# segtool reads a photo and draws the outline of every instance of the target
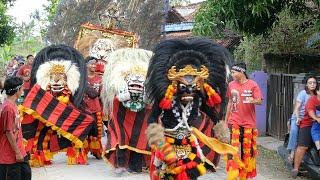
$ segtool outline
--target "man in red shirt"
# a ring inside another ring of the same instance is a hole
[[[18,73],[17,71],[17,76],[20,77],[24,76],[24,73],[26,72],[24,72],[26,69],[31,70],[32,68],[33,61],[34,59],[33,55],[29,55],[25,58],[27,58],[26,63],[27,64],[25,64],[19,68]]]
[[[297,149],[295,153],[294,162],[294,167],[291,172],[291,177],[296,178],[297,176],[299,171],[298,170],[301,164],[303,158],[308,149],[309,148],[313,146],[313,142],[311,134],[311,128],[314,120],[315,121],[320,122],[320,117],[316,116],[316,112],[317,110],[320,106],[320,91],[318,86],[316,90],[317,94],[318,95],[310,97],[308,101],[307,102],[305,109],[305,113],[304,117],[300,122],[299,126],[299,130],[297,144]]]
[[[19,117],[17,107],[15,103],[21,94],[23,90],[23,80],[17,77],[11,77],[13,78],[6,79],[4,83],[4,88],[7,98],[3,104],[0,116],[0,175],[0,179],[21,180],[31,180],[31,170],[29,165],[27,156],[23,144],[23,140],[21,126]]]
[[[34,58],[33,55],[29,55],[25,58],[27,58],[26,63],[26,64],[20,67],[17,73],[17,76],[21,78],[22,78],[23,82],[24,81],[23,85],[25,90],[29,90],[31,87],[30,88],[30,83],[31,71]]]
[[[231,144],[236,147],[240,147],[240,157],[234,157],[233,160],[239,165],[237,169],[233,169],[238,172],[241,179],[252,178],[256,176],[256,155],[257,151],[256,142],[257,135],[256,122],[255,105],[260,105],[262,102],[262,95],[259,87],[255,81],[248,79],[246,72],[246,65],[243,63],[239,63],[234,65],[231,70],[231,74],[234,80],[228,84],[227,96],[229,100],[225,119],[231,129]],[[228,168],[229,170],[232,168]]]

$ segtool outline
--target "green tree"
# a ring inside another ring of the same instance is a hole
[[[41,29],[41,34],[43,37],[47,34],[48,30],[48,28],[53,21],[57,13],[59,2],[60,4],[60,0],[46,0],[50,3],[46,6],[44,6],[44,8],[47,14],[43,19],[38,15],[36,18],[39,22],[44,22],[45,26],[45,27]]]
[[[254,35],[245,36],[243,40],[235,52],[235,58],[238,60],[247,62],[250,70],[254,70],[261,69],[262,65],[263,55],[266,53],[281,54],[285,54],[293,56],[298,56],[302,54],[313,55],[320,54],[319,50],[311,47],[311,48],[306,47],[306,42],[309,37],[314,34],[320,30],[316,25],[318,20],[318,16],[314,13],[307,14],[301,15],[294,15],[290,13],[291,9],[284,9],[278,16],[278,21],[273,24],[271,28],[266,35],[262,35],[252,36]],[[317,43],[320,45],[320,42]]]
[[[60,0],[46,0],[49,1],[49,4],[46,6],[45,7],[46,12],[48,13],[47,18],[50,23],[52,22],[57,12],[57,10]]]
[[[0,4],[1,3],[5,5],[13,5],[13,4],[15,0],[0,0]]]
[[[16,35],[12,42],[12,43],[4,45],[5,46],[0,47],[0,53],[1,67],[4,68],[4,66],[12,57],[17,55],[21,55],[25,57],[29,54],[34,54],[40,51],[45,45],[41,37],[41,36],[33,34],[36,24],[34,20],[33,20],[29,23],[22,23],[21,25],[17,25],[16,30]]]
[[[2,46],[7,43],[9,43],[13,40],[14,36],[14,29],[10,24],[10,17],[5,14],[9,5],[11,5],[13,2],[13,0],[1,0],[0,3],[0,46]]]
[[[312,0],[314,1],[306,0],[258,0],[254,1],[240,0],[206,0],[202,5],[195,18],[195,25],[194,32],[196,35],[209,36],[214,38],[221,37],[221,33],[224,28],[228,27],[237,32],[247,35],[251,34],[255,35],[264,34],[272,27],[273,23],[277,21],[277,16],[284,8],[288,8],[291,14],[302,14],[312,11],[306,2],[314,3],[318,5],[320,4],[320,0]]]

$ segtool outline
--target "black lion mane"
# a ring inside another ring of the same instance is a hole
[[[226,66],[231,66],[234,60],[228,50],[222,46],[211,41],[212,40],[201,38],[193,38],[185,40],[177,39],[173,39],[162,41],[155,47],[153,56],[151,59],[147,73],[147,77],[145,85],[146,90],[146,94],[149,100],[154,103],[153,107],[154,111],[152,116],[158,116],[161,110],[158,104],[165,95],[167,87],[171,83],[167,76],[168,71],[173,65],[180,69],[189,64],[199,69],[203,65],[207,67],[209,71],[209,77],[205,82],[209,84],[219,93],[222,99],[222,105],[224,106],[226,102],[225,98],[227,87],[226,70]],[[217,119],[217,115],[216,112],[205,112],[212,118]],[[202,111],[207,111],[208,107],[202,107]],[[153,122],[157,117],[151,118]],[[205,95],[202,100],[205,100]]]

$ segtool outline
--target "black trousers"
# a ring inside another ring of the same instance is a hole
[[[120,167],[126,167],[127,162],[128,163],[128,167],[131,171],[140,173],[141,171],[142,173],[143,161],[143,155],[139,153],[132,151],[121,149],[117,148],[116,152],[117,154],[117,166]],[[126,152],[129,151],[129,160],[126,160]]]
[[[31,180],[31,170],[30,166],[28,162],[28,158],[26,157],[25,156],[24,162],[19,162],[12,164],[0,164],[0,180]]]

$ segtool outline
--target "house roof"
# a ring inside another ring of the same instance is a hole
[[[168,11],[168,15],[166,19],[166,23],[168,24],[175,23],[184,22],[187,20],[173,7]]]
[[[200,2],[196,3],[190,4],[186,6],[177,6],[175,7],[176,11],[182,15],[186,20],[188,22],[194,22],[194,17],[197,11],[200,7],[203,2]]]

